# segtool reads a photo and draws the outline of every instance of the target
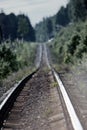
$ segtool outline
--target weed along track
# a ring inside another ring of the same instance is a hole
[[[73,126],[72,125],[72,121],[70,120],[70,116],[68,113],[66,105],[62,95],[59,87],[56,80],[55,80],[53,72],[52,72],[50,68],[49,70],[47,58],[47,54],[45,46],[43,46],[42,49],[42,58],[40,67],[37,71],[32,74],[30,78],[29,77],[20,85],[18,91],[21,87],[22,84],[22,89],[14,94],[18,95],[14,98],[16,99],[12,98],[11,97],[10,104],[8,100],[6,101],[8,101],[6,106],[3,105],[0,111],[0,114],[5,113],[7,114],[5,115],[7,116],[2,115],[5,117],[2,121],[0,118],[2,124],[1,125],[1,129],[4,130],[59,130],[74,130]],[[13,103],[12,104],[10,108],[10,105],[11,101],[15,102]],[[83,130],[78,127],[78,129],[76,130]],[[7,113],[6,110],[8,110]]]

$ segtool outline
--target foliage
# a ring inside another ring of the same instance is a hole
[[[7,15],[4,13],[0,13],[0,26],[2,29],[3,40],[5,40],[9,39],[13,41],[18,38],[20,39],[21,36],[22,38],[23,36],[24,40],[29,41],[35,41],[35,32],[28,17],[23,14],[17,16],[13,13],[12,13],[8,15]]]
[[[12,52],[10,48],[7,48],[5,45],[1,47],[3,48],[0,49],[0,79],[2,77],[6,77],[8,74],[9,73],[12,71],[17,71],[18,69],[18,63],[16,57],[16,55]]]
[[[87,52],[87,21],[83,22],[81,21],[76,23],[75,23],[68,26],[60,30],[60,31],[57,35],[55,41],[54,39],[54,43],[50,43],[53,45],[50,45],[51,51],[55,58],[58,64],[61,63],[71,64],[75,64],[79,62],[81,62],[81,61],[83,58],[85,54],[86,56]]]
[[[84,0],[84,4],[86,9],[87,9],[87,0]]]
[[[27,35],[25,34],[28,34],[29,28],[27,20],[24,18],[20,17],[18,21],[18,33],[21,38],[23,38]]]
[[[0,44],[2,40],[2,30],[0,25]]]
[[[87,46],[87,36],[85,36],[85,38],[83,42],[84,45]]]
[[[18,46],[16,47],[17,59],[18,63],[19,61],[19,67],[22,68],[25,66],[33,66],[34,65],[35,55],[36,49],[36,45],[32,43],[25,43],[27,42],[23,43],[22,45],[22,43]]]
[[[61,28],[61,26],[65,26],[70,22],[68,14],[68,5],[65,9],[65,7],[61,7],[61,8],[57,13],[57,14],[51,17],[46,18],[42,19],[44,20],[42,21],[37,24],[36,24],[35,28],[36,32],[36,40],[39,42],[43,42],[49,40],[49,39],[54,37],[56,34]]]
[[[62,6],[61,8],[56,15],[56,25],[59,25],[66,26],[70,21],[68,14],[68,5],[66,8]]]
[[[18,15],[18,25],[17,29],[18,35],[19,38],[23,38],[24,40],[31,41],[35,41],[35,32],[28,17],[24,15]]]
[[[68,46],[67,48],[67,52],[71,54],[72,55],[73,55],[76,49],[76,48],[80,43],[81,38],[78,34],[74,36],[73,36],[71,40],[71,42]]]
[[[64,63],[69,64],[69,63],[73,63],[72,60],[72,58],[70,54],[68,53],[67,53],[64,58]]]
[[[52,19],[48,18],[44,18],[43,21],[35,25],[37,26],[35,27],[36,33],[36,39],[38,42],[42,42],[46,41],[53,36],[53,24]]]
[[[70,0],[69,5],[69,7],[71,11],[70,10],[71,14],[70,15],[72,16],[70,16],[73,21],[84,20],[86,17],[86,10],[84,0],[78,0],[80,1],[76,0]]]
[[[36,49],[36,47],[37,43],[36,45],[32,43],[23,43],[13,42],[15,43],[10,43],[2,45],[0,45],[0,79],[2,79],[6,77],[10,74],[19,70],[19,69],[23,69],[23,68],[32,66],[33,68],[34,64],[35,57],[36,53],[35,55]]]
[[[60,31],[62,27],[68,26],[70,24],[74,24],[72,23],[86,20],[87,14],[87,0],[69,0],[69,1],[66,7],[64,7],[62,6],[58,12],[53,16],[52,17],[44,18],[43,21],[42,21],[36,25],[35,29],[36,31],[36,40],[40,42],[42,42],[46,41],[52,37],[56,36],[56,34]],[[48,30],[50,30],[51,28],[50,34]],[[79,28],[77,28],[78,30],[79,33]],[[50,24],[49,22],[50,20]]]

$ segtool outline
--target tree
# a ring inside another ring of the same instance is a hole
[[[3,35],[2,37],[2,30],[0,25],[0,43],[1,43]]]
[[[68,14],[68,5],[66,8],[62,6],[58,12],[56,16],[56,24],[59,25],[65,26],[70,22]]]
[[[54,27],[52,27],[56,25],[53,25],[54,20],[53,22],[54,18],[53,17],[49,17],[47,18],[43,18],[43,21],[39,22],[41,23],[36,24],[35,28],[36,34],[36,40],[39,42],[44,42],[48,40],[49,38],[53,37],[53,35]]]
[[[71,17],[73,21],[84,20],[86,16],[86,10],[84,2],[84,0],[78,0],[80,1],[76,0],[70,0],[69,7],[71,14],[71,16],[69,17]]]
[[[84,0],[85,7],[87,10],[87,0]]]
[[[0,78],[6,77],[9,73],[9,72],[13,71],[17,71],[18,69],[18,62],[16,57],[16,53],[15,55],[10,48],[7,48],[4,44],[4,47],[3,45],[1,49],[0,47]]]
[[[6,15],[6,14],[2,12],[1,14],[0,12],[0,26],[2,30],[3,38],[5,40],[9,39],[10,37],[10,40],[14,41],[16,38],[24,38],[24,40],[31,41],[35,41],[35,30],[34,30],[28,17],[23,14],[24,15],[19,15],[17,16],[13,13],[12,13],[8,15]]]
[[[20,16],[22,17],[19,17],[18,22],[18,31],[19,37],[24,39],[26,35],[27,33],[28,35],[29,29],[28,23],[25,17],[24,16]]]
[[[9,36],[11,39],[12,40],[16,39],[17,37],[17,17],[12,13],[8,15],[8,19],[9,23],[8,22],[9,26]]]
[[[35,41],[35,30],[34,30],[28,17],[24,15],[19,15],[18,18],[18,28],[17,33],[18,31],[18,36],[19,38],[23,38],[24,40],[31,41]]]
[[[51,19],[49,17],[46,22],[47,32],[48,38],[51,38],[53,33],[53,24]]]
[[[73,55],[77,47],[80,43],[81,38],[77,33],[76,35],[72,37],[70,44],[69,43],[67,52],[72,55]]]
[[[17,17],[12,13],[8,15],[7,15],[3,13],[1,13],[0,16],[0,25],[2,29],[3,37],[4,40],[7,40],[10,36],[11,40],[15,40],[13,39],[17,38]]]

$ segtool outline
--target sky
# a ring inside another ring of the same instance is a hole
[[[65,6],[66,6],[66,3],[67,5],[68,0],[0,0],[0,10],[2,10],[7,14],[12,13],[10,12],[14,12],[17,16],[17,14],[23,13],[29,16],[30,19],[33,26],[37,23],[42,20],[43,17],[48,17],[53,15],[56,14],[62,5]]]

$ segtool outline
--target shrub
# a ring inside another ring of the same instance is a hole
[[[82,43],[82,44],[79,45],[75,53],[75,56],[80,59],[84,58],[83,57],[83,53],[87,53],[87,46],[86,45]]]
[[[66,54],[64,58],[64,63],[69,64],[69,63],[73,63],[72,60],[72,58],[70,54]]]
[[[87,46],[87,36],[85,36],[85,38],[83,42],[83,44]]]
[[[7,48],[4,44],[4,47],[3,45],[0,51],[0,77],[6,77],[9,73],[9,72],[13,71],[17,71],[18,69],[18,63],[16,59],[16,55],[12,52],[10,48]]]
[[[80,43],[81,38],[77,33],[74,37],[73,35],[71,42],[68,46],[67,52],[71,54],[72,55],[73,55],[76,49],[76,48]]]

